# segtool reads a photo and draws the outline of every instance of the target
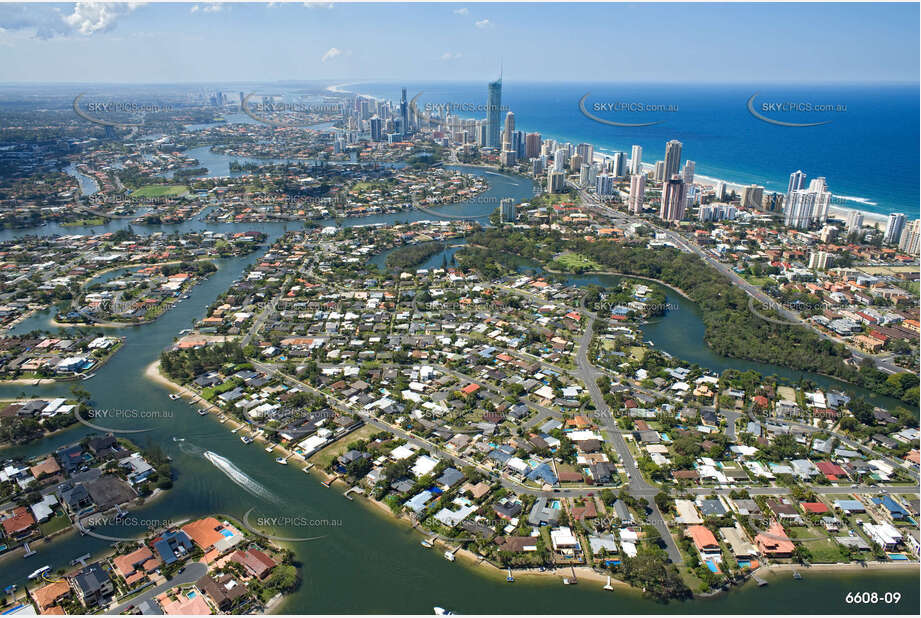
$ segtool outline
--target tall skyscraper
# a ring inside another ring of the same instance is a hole
[[[487,111],[487,124],[486,147],[497,148],[501,147],[500,140],[500,121],[501,93],[502,83],[501,78],[488,84]]]
[[[742,188],[741,202],[740,204],[742,208],[760,209],[762,204],[764,187],[753,184]]]
[[[694,183],[695,166],[695,162],[691,160],[687,160],[683,169],[683,180],[686,184],[690,185]]]
[[[904,226],[899,241],[899,249],[907,254],[917,256],[919,253],[919,246],[921,239],[921,220],[916,219]]]
[[[831,255],[825,251],[814,251],[809,254],[808,268],[815,269],[823,270],[827,269]]]
[[[558,148],[554,153],[554,171],[560,172],[564,172],[568,161],[568,151],[562,148]]]
[[[580,169],[580,177],[579,184],[583,187],[589,187],[594,186],[595,180],[595,166],[584,162]]]
[[[726,196],[726,183],[722,181],[718,181],[714,189],[714,196],[717,201],[723,201]]]
[[[596,177],[596,193],[599,195],[613,195],[614,191],[614,178],[608,174],[603,174]]]
[[[541,146],[541,137],[540,133],[527,133],[525,137],[525,157],[529,159],[540,156]]]
[[[666,145],[665,160],[664,158],[665,168],[665,179],[671,179],[673,175],[678,174],[680,170],[680,166],[682,147],[682,143],[677,140],[670,140]]]
[[[784,225],[798,229],[804,229],[808,228],[814,217],[814,210],[817,193],[802,189],[793,191],[785,202],[784,209]]]
[[[794,191],[803,189],[805,186],[806,174],[800,170],[798,170],[790,174],[787,193],[788,196]]]
[[[663,184],[660,210],[659,217],[666,221],[679,221],[683,218],[686,206],[687,198],[687,187],[678,174],[676,173]]]
[[[515,117],[513,112],[509,111],[506,115],[502,140],[503,146],[503,150],[511,150],[513,135],[515,131]]]
[[[642,170],[641,159],[642,161],[642,147],[638,145],[633,145],[631,151],[630,171],[631,175],[641,174]]]
[[[613,154],[612,167],[612,172],[615,178],[624,178],[626,175],[626,153],[622,152],[617,152]]]
[[[594,161],[593,156],[593,145],[586,143],[581,143],[576,146],[576,153],[581,156],[583,162],[591,164]]]
[[[382,119],[377,116],[373,116],[369,121],[370,127],[370,136],[372,141],[377,142],[381,141],[382,133]]]
[[[665,169],[665,165],[664,161],[659,160],[655,164],[654,178],[655,182],[664,182],[666,178]]]
[[[561,172],[550,170],[547,177],[547,186],[550,193],[560,193],[564,192],[566,184],[565,179],[565,174]]]
[[[582,157],[578,154],[574,154],[569,161],[569,168],[572,173],[580,173],[583,162]]]
[[[401,125],[401,130],[404,136],[409,134],[408,106],[407,99],[407,92],[406,88],[402,88],[401,95],[400,109]]]
[[[513,223],[517,217],[517,210],[513,198],[506,198],[501,200],[500,205],[500,213],[501,221],[505,223]]]
[[[900,239],[905,219],[904,213],[891,213],[888,218],[886,231],[884,235],[883,242],[886,244],[896,244]]]
[[[762,201],[761,210],[768,212],[783,212],[783,205],[785,201],[784,195],[779,193],[771,192],[763,194]]]
[[[631,175],[630,182],[630,190],[628,202],[628,211],[634,214],[638,214],[642,212],[645,198],[645,186],[646,176],[640,173]]]
[[[863,213],[860,211],[853,210],[848,212],[846,219],[846,229],[848,235],[861,230],[863,223]]]

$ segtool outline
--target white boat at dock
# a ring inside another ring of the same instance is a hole
[[[277,457],[275,460],[276,463],[283,465],[287,465],[288,463],[286,458],[282,457]]]
[[[35,579],[43,575],[43,574],[51,569],[50,565],[46,565],[31,573],[28,577],[28,579]]]
[[[245,444],[249,444],[253,442],[254,441],[252,437],[248,436],[241,436],[241,441]]]
[[[172,400],[176,400],[181,398],[181,395],[177,393],[173,393],[169,395],[169,398]]]
[[[421,546],[425,547],[426,548],[432,548],[433,546],[433,542],[429,539],[425,539],[420,542]]]

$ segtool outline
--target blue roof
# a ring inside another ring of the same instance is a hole
[[[856,500],[850,500],[847,499],[843,500],[836,500],[835,505],[843,510],[852,511],[850,510],[860,511],[864,510],[864,505],[860,501]]]
[[[874,504],[881,505],[889,511],[891,515],[895,516],[897,515],[903,517],[908,515],[905,510],[889,496],[883,496],[880,498],[873,498],[872,501]]]
[[[175,551],[178,547],[182,547],[188,551],[193,549],[192,543],[188,536],[183,531],[177,531],[173,532],[168,532],[162,535],[161,539],[154,544],[154,547],[160,555],[165,564],[171,564],[179,559]]]
[[[558,479],[549,465],[545,463],[541,463],[541,464],[529,471],[526,475],[527,479],[534,480],[541,479],[548,484],[553,485],[558,483]]]

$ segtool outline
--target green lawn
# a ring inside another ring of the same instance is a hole
[[[68,527],[72,524],[66,515],[58,513],[45,522],[38,525],[42,534],[46,536],[52,534]]]
[[[555,262],[561,265],[566,269],[575,271],[580,270],[601,270],[603,267],[592,260],[581,254],[566,252],[555,258]]]
[[[348,444],[364,439],[366,440],[372,435],[380,431],[377,427],[366,425],[365,426],[345,436],[339,440],[329,445],[310,457],[311,461],[315,462],[317,466],[324,469],[328,466],[348,449]]]
[[[171,197],[185,195],[188,191],[187,185],[149,185],[137,189],[131,193],[131,197]]]
[[[106,222],[103,218],[99,217],[89,218],[83,219],[67,222],[61,223],[62,226],[85,226],[102,225]]]
[[[836,542],[830,539],[815,541],[808,541],[804,543],[805,547],[812,553],[812,561],[818,563],[835,563],[842,560],[842,555]]]

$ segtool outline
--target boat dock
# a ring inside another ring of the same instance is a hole
[[[353,492],[360,495],[364,495],[364,490],[362,487],[355,485],[357,486],[350,487],[344,494],[345,497],[350,500],[353,500],[352,494]]]

